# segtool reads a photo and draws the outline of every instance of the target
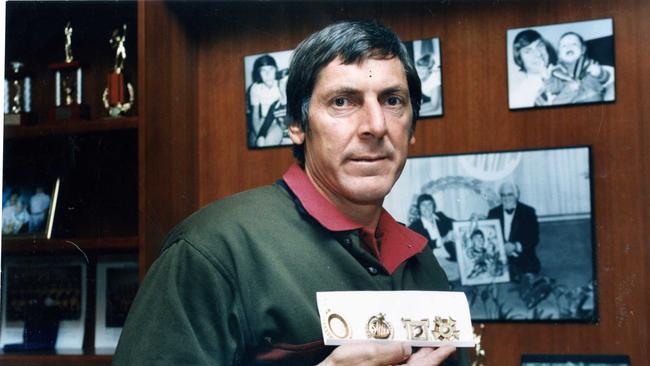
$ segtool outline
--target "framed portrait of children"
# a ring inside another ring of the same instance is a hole
[[[615,58],[613,18],[548,25],[524,27],[507,30],[506,38],[509,102],[510,110],[519,109],[568,105],[611,102],[615,101]]]
[[[250,149],[293,145],[288,133],[288,125],[290,121],[287,115],[286,104],[286,85],[288,78],[288,70],[293,50],[257,54],[244,57],[245,83],[245,105],[247,125],[247,142]]]
[[[499,221],[495,219],[488,220],[456,221],[453,224],[456,247],[456,255],[458,263],[461,284],[467,286],[496,283],[511,282],[507,268],[507,261],[502,232]]]
[[[49,239],[51,236],[60,180],[41,182],[15,182],[9,177],[4,185],[2,193],[2,232],[3,238],[23,238],[28,237]]]
[[[626,355],[572,355],[532,354],[528,355],[524,354],[521,359],[521,366],[630,366],[630,358]]]
[[[473,320],[483,322],[593,322],[597,320],[597,306],[594,235],[590,146],[472,153],[455,155],[412,157],[408,159],[400,177],[384,201],[384,207],[393,217],[424,237],[436,260],[445,272],[454,291],[463,291],[467,296]]]
[[[422,85],[422,102],[419,117],[443,116],[443,110],[442,75],[441,59],[440,42],[439,38],[430,38],[404,42],[406,48],[414,63]]]

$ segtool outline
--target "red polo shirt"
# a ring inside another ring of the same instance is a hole
[[[333,204],[320,194],[302,168],[294,163],[284,175],[283,179],[298,199],[308,214],[330,231],[344,231],[359,230],[360,237],[370,252],[378,258],[387,271],[392,274],[403,262],[422,251],[428,240],[395,221],[389,213],[382,208],[376,231],[364,227],[348,218],[336,208]]]

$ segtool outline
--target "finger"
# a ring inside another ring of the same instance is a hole
[[[410,357],[406,365],[413,366],[435,366],[439,365],[452,354],[455,352],[456,348],[452,346],[442,346],[436,349],[432,348],[423,348],[419,350]]]
[[[332,365],[356,365],[381,366],[393,364],[397,364],[403,362],[411,356],[411,347],[407,344],[397,343],[385,344],[363,343],[354,343],[340,346],[336,348],[328,358],[325,364]]]

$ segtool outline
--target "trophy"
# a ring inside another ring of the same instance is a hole
[[[72,52],[72,37],[73,29],[69,21],[64,28],[65,40],[65,61],[61,63],[51,64],[48,67],[54,72],[55,80],[55,106],[51,107],[48,113],[48,120],[53,121],[72,120],[87,119],[89,115],[88,108],[82,101],[82,69],[81,64],[78,60],[74,60]]]
[[[127,55],[125,45],[127,25],[123,24],[121,35],[119,29],[114,30],[109,42],[115,51],[115,63],[113,69],[108,75],[108,86],[103,90],[102,98],[104,105],[111,117],[118,117],[124,114],[131,109],[135,98],[133,86],[130,82],[125,82],[125,74],[124,63]],[[125,97],[128,92],[128,99]]]
[[[482,344],[481,341],[483,337],[484,329],[485,325],[481,323],[479,332],[474,334],[475,346],[475,358],[473,362],[472,361],[472,366],[485,366],[486,364],[487,356]]]
[[[15,61],[10,63],[10,67],[5,74],[9,76],[4,83],[4,125],[10,125],[14,126],[31,124],[34,120],[33,115],[31,112],[31,78],[27,76],[22,62]]]

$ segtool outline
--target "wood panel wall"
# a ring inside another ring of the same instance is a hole
[[[179,24],[172,24],[172,34],[155,35],[158,25],[145,24],[145,55],[140,63],[162,62],[161,74],[148,72],[141,82],[147,92],[145,156],[147,177],[144,181],[145,195],[154,192],[164,203],[147,198],[143,207],[145,224],[157,232],[148,236],[146,245],[154,249],[160,236],[192,206],[201,206],[226,195],[275,181],[293,161],[290,148],[248,150],[246,146],[243,56],[292,48],[308,34],[332,22],[344,19],[376,19],[394,29],[405,40],[440,37],[442,50],[444,117],[419,120],[412,155],[440,154],[581,145],[592,146],[600,321],[596,324],[487,324],[484,337],[489,365],[518,365],[521,353],[614,353],[631,355],[633,365],[647,365],[650,341],[650,294],[648,238],[650,234],[650,101],[644,90],[650,83],[650,2],[630,0],[610,1],[482,1],[318,3],[247,2],[202,4],[148,4],[142,7],[160,12],[169,24],[170,12]],[[518,111],[508,111],[505,31],[510,28],[605,18],[614,18],[616,57],[616,103]],[[188,178],[163,188],[165,176],[181,179],[175,170],[180,169]],[[174,51],[170,62],[164,50],[152,53],[159,43]],[[181,206],[166,213],[164,205]],[[173,150],[158,157],[165,146]],[[181,99],[173,108],[158,103],[173,103]],[[174,148],[175,144],[194,144]],[[156,87],[162,97],[154,96]],[[155,47],[148,39],[157,39]]]

